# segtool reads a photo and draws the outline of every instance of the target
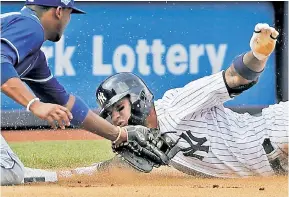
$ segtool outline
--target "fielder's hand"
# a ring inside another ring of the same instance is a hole
[[[253,35],[250,41],[250,45],[251,49],[252,50],[254,55],[257,59],[262,60],[266,59],[272,53],[275,48],[277,38],[279,34],[275,29],[276,28],[271,27],[267,24],[263,23],[258,23],[255,27]]]
[[[65,126],[70,126],[70,120],[73,118],[71,112],[65,107],[55,104],[39,102],[35,102],[31,105],[30,110],[30,111],[36,116],[41,119],[48,121],[50,125],[51,125],[53,129],[57,129],[57,127],[55,123],[55,121],[57,122],[61,129],[65,129]]]
[[[124,127],[127,133],[128,138],[127,142],[116,145],[113,145],[113,151],[126,162],[136,169],[143,172],[150,172],[154,167],[158,167],[161,165],[169,165],[170,159],[174,157],[181,149],[176,145],[178,143],[173,141],[170,137],[165,134],[161,134],[159,130],[155,129],[151,129],[146,127],[137,125],[138,126],[128,126]]]

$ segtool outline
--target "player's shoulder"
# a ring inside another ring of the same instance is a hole
[[[28,34],[34,34],[34,36],[39,35],[44,35],[44,30],[39,20],[36,16],[31,16],[24,14],[21,12],[11,12],[7,13],[1,14],[1,33],[5,33],[5,30],[9,31],[20,32]]]
[[[180,89],[181,88],[173,88],[175,89],[170,89],[166,91],[163,95],[161,99],[163,103],[164,103],[168,104],[172,102],[178,94]]]
[[[43,28],[39,20],[39,19],[34,16],[28,16],[20,12],[9,12],[11,13],[7,13],[1,14],[1,27],[4,28],[8,26],[15,25],[17,25],[17,29],[31,29],[37,31],[41,30],[42,32],[43,30]]]
[[[12,37],[18,37],[19,39],[23,39],[23,38],[27,39],[31,38],[35,42],[37,42],[41,46],[44,41],[44,30],[38,18],[35,18],[35,16],[28,16],[20,12],[9,12],[11,13],[7,13],[1,14],[1,30],[2,38],[5,38],[9,40],[14,38],[10,38]]]

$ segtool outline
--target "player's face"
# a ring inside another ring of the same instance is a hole
[[[129,98],[125,97],[112,106],[113,107],[109,110],[111,117],[113,125],[120,126],[124,126],[128,125],[128,121],[131,115],[131,106]]]
[[[61,26],[61,31],[58,33],[60,33],[60,37],[61,37],[66,27],[70,21],[72,9],[63,9],[63,14],[61,20],[60,18]]]
[[[56,10],[57,21],[55,31],[53,34],[51,39],[49,40],[55,42],[56,42],[60,40],[64,31],[70,20],[70,16],[72,11],[72,9],[58,7]]]

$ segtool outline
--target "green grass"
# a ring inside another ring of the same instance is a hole
[[[40,142],[8,143],[12,149],[19,157],[25,166],[32,168],[53,169],[61,169],[79,167],[85,166],[97,162],[106,160],[112,158],[114,154],[112,153],[111,149],[111,145],[109,141],[105,140],[83,140],[79,141],[48,141]]]

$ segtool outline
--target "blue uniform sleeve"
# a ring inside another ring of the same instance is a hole
[[[57,80],[52,74],[47,64],[46,58],[44,54],[40,49],[39,51],[39,57],[36,63],[34,68],[29,72],[29,74],[22,78],[21,79],[29,86],[36,96],[40,98],[42,102],[52,103],[61,105],[65,105],[69,99],[69,95],[64,88]]]
[[[2,54],[11,58],[12,64],[14,65],[21,62],[26,56],[39,50],[42,45],[44,41],[44,31],[40,23],[28,17],[22,16],[23,17],[18,17],[6,24],[1,27],[1,48],[4,42],[9,46],[10,50],[1,50],[1,56]],[[12,50],[15,53],[11,53]]]
[[[29,86],[36,96],[40,98],[42,102],[52,103],[56,104],[63,105],[67,104],[70,95],[66,91],[63,87],[52,74],[47,64],[46,58],[43,52],[39,49],[39,57],[37,60],[36,65],[26,76],[21,78]],[[75,96],[75,101],[72,107],[71,111],[73,118],[71,122],[73,126],[78,126],[82,124],[86,117],[89,111],[89,108],[85,102],[79,97]]]
[[[19,77],[18,74],[13,65],[11,56],[15,55],[15,52],[10,48],[8,44],[4,43],[3,44],[1,40],[1,86],[8,80],[11,78],[18,77]],[[5,51],[6,53],[6,55],[3,54],[2,51]]]
[[[51,103],[62,105],[64,105],[68,102],[69,96],[69,95],[64,88],[57,80],[55,77],[52,77],[52,78],[46,81],[40,82],[42,81],[29,80],[25,80],[26,83],[31,89],[37,97],[41,99],[42,102]]]
[[[37,97],[41,99],[42,102],[52,103],[56,104],[63,105],[67,104],[70,95],[69,95],[64,88],[51,73],[49,67],[47,66],[47,62],[44,53],[41,51],[39,51],[39,58],[37,59],[36,66],[26,76],[21,78],[31,89]],[[89,107],[85,103],[83,100],[78,97],[75,97],[75,101],[72,107],[71,111],[73,118],[71,122],[73,126],[78,126],[82,124],[87,115],[89,111]]]

